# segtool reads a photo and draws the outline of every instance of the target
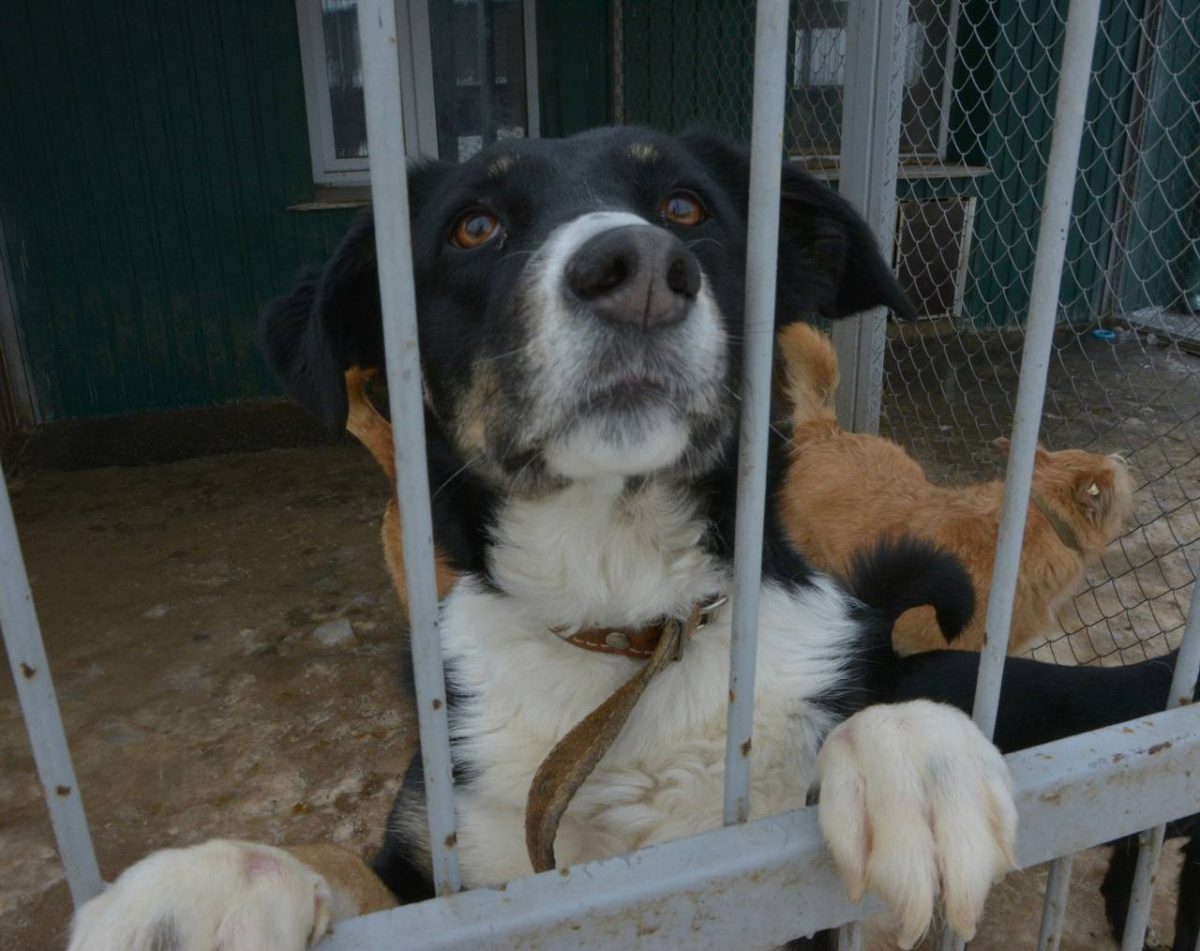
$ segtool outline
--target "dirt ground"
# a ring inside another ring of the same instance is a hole
[[[402,629],[380,555],[377,530],[387,490],[364,451],[347,445],[216,456],[149,466],[66,471],[40,466],[23,470],[10,484],[21,537],[102,871],[109,879],[148,850],[222,835],[280,843],[332,838],[367,853],[375,841],[413,745],[416,726],[397,689]],[[61,948],[70,907],[11,684],[0,677],[0,949]],[[1039,869],[1011,877],[994,891],[976,949],[1034,948],[1046,875]],[[1115,948],[1108,937],[1097,890],[1106,855],[1099,849],[1077,858],[1063,949]],[[1159,880],[1152,927],[1164,940],[1170,937],[1177,859],[1171,846]],[[917,437],[941,425],[938,407],[916,410],[909,423]],[[985,459],[984,445],[995,433],[981,430],[961,459]],[[341,643],[321,626],[344,617],[354,634]],[[1175,356],[1163,351],[1147,358],[1156,380]],[[1158,517],[1162,506],[1139,495],[1139,518]],[[902,436],[894,411],[887,423]]]

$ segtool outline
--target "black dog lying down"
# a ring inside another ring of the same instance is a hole
[[[730,592],[749,157],[720,138],[622,128],[598,130],[569,139],[500,142],[463,165],[425,164],[410,173],[412,228],[435,534],[459,581],[442,603],[440,626],[453,736],[460,861],[467,886],[507,881],[532,869],[522,833],[526,796],[534,772],[558,740],[644,663],[625,645],[659,635],[669,619],[689,619]],[[890,649],[891,623],[907,607],[932,603],[949,638],[969,620],[974,596],[961,565],[929,546],[901,540],[865,557],[848,590],[812,570],[787,543],[772,502],[765,526],[751,795],[755,817],[803,806],[810,786],[820,783],[820,825],[852,897],[872,889],[897,913],[900,943],[910,946],[926,931],[939,896],[954,931],[971,936],[994,878],[1011,866],[1016,817],[1006,765],[960,709],[974,684],[976,656],[945,651],[899,662]],[[177,946],[302,948],[339,919],[379,905],[363,895],[382,880],[400,902],[432,895],[419,756],[398,797],[371,873],[361,862],[228,841],[154,854],[128,871],[75,920],[73,949]],[[730,628],[728,605],[712,610],[676,659],[651,682],[618,738],[571,802],[553,842],[558,863],[573,865],[721,825]],[[291,394],[340,433],[347,420],[346,369],[383,365],[373,226],[364,215],[326,265],[265,311],[263,336],[270,359]],[[783,168],[777,314],[840,317],[879,305],[910,312],[865,223],[829,188],[790,165]],[[1066,669],[1012,662],[1001,711],[1000,748],[1013,749],[1161,708],[1171,664],[1148,664],[1116,671]],[[778,441],[770,447],[769,488],[774,501],[785,457]],[[582,645],[596,630],[615,636],[602,647]]]
[[[1104,725],[1124,722],[1165,708],[1176,655],[1124,667],[1059,667],[1021,658],[1008,658],[994,739],[999,749],[1009,752],[1057,740]],[[896,662],[878,688],[890,703],[921,697],[971,710],[978,657],[963,651],[911,655]],[[1177,892],[1177,906],[1172,951],[1195,951],[1200,933],[1200,814],[1168,824],[1168,837],[1188,836]],[[1137,836],[1132,836],[1114,843],[1114,852],[1101,888],[1112,933],[1119,940],[1123,934],[1137,855]],[[1200,699],[1199,683],[1192,699]]]

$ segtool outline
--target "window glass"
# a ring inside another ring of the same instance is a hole
[[[335,158],[340,159],[366,157],[368,153],[356,6],[355,0],[321,0],[322,27],[325,50],[325,73],[329,93]]]
[[[496,139],[526,136],[527,124],[523,5],[521,0],[430,0],[429,7],[439,151],[440,158],[463,161]]]

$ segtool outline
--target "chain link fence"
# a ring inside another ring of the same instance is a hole
[[[1098,39],[1042,431],[1046,447],[1123,454],[1137,482],[1134,519],[1058,612],[1058,628],[1028,649],[1032,656],[1062,663],[1124,663],[1162,654],[1178,643],[1191,590],[1200,569],[1200,6],[1189,0],[1106,0]],[[916,325],[889,327],[882,378],[881,432],[907,447],[937,482],[1001,477],[1003,461],[991,442],[1011,428],[1067,5],[1053,0],[909,0],[905,22],[898,24],[899,160],[896,188],[895,263],[923,316]],[[748,2],[614,0],[613,17],[613,119],[673,129],[701,123],[746,141],[750,120],[754,3]],[[818,175],[837,184],[847,74],[846,2],[792,0],[786,149]]]

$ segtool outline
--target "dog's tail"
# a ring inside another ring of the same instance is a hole
[[[832,413],[834,395],[839,379],[838,363],[829,338],[816,327],[800,322],[785,327],[778,336],[777,345],[781,358],[784,396],[792,408],[793,426]]]
[[[901,613],[911,608],[928,605],[934,608],[938,624],[947,642],[952,643],[971,620],[975,607],[975,592],[969,576],[960,561],[952,554],[927,541],[904,536],[894,539],[882,539],[874,547],[857,553],[853,558],[848,578],[848,587],[853,595],[883,615],[887,622],[889,650],[892,625]]]
[[[346,429],[366,447],[391,483],[395,482],[394,444],[391,425],[374,407],[366,391],[366,384],[378,371],[371,369],[364,370],[356,366],[345,372],[345,378],[348,406]]]

